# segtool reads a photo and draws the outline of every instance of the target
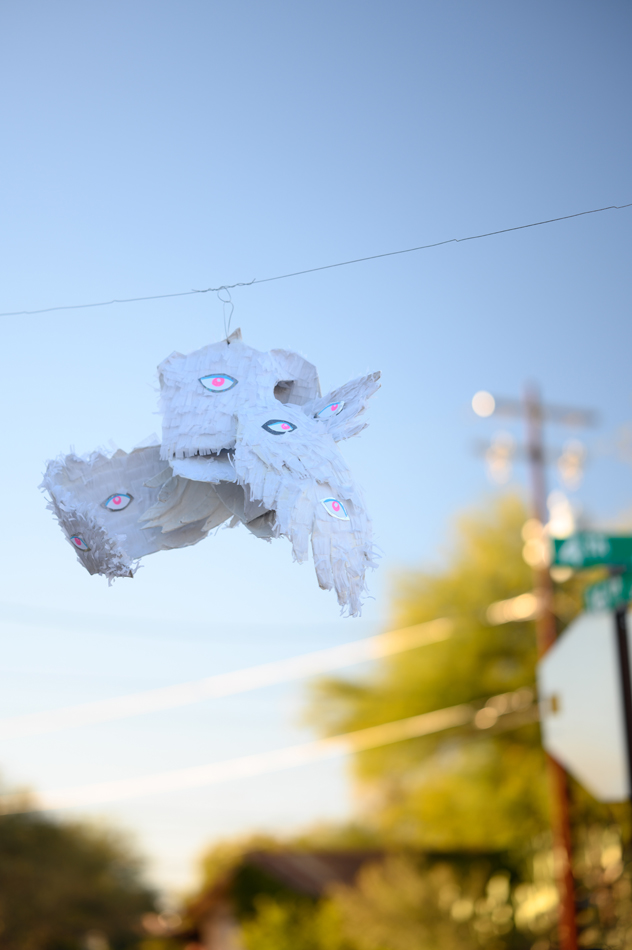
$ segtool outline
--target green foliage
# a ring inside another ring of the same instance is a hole
[[[324,679],[316,688],[310,709],[311,720],[326,734],[349,731],[534,685],[536,654],[534,623],[489,626],[485,615],[489,604],[532,590],[532,573],[523,560],[521,530],[527,514],[519,498],[506,496],[481,513],[460,519],[455,547],[442,571],[407,573],[397,579],[394,595],[392,627],[400,628],[441,617],[452,617],[456,627],[451,639],[381,660],[373,674],[361,681],[342,678]],[[364,752],[354,757],[354,771],[365,801],[365,814],[391,841],[437,849],[505,849],[524,842],[525,838],[548,827],[546,785],[538,725],[526,725],[512,731],[479,733],[467,729],[441,733]]]
[[[325,901],[317,904],[304,900],[282,901],[267,897],[261,897],[257,903],[256,916],[242,924],[241,937],[246,950],[355,950],[355,945],[348,941],[343,934],[341,917],[335,902]]]
[[[97,946],[99,932],[106,936],[112,950],[124,950],[137,946],[141,932],[140,919],[143,913],[153,908],[153,894],[142,884],[139,863],[123,840],[112,833],[78,825],[57,823],[38,815],[25,814],[0,817],[0,945],[3,950],[76,950],[91,943],[85,936],[93,931],[92,942]]]
[[[614,825],[606,826],[595,824],[581,827],[576,835],[574,854],[574,871],[577,884],[576,897],[578,908],[577,922],[581,933],[580,945],[629,949],[632,945],[632,868],[629,861],[624,869],[624,857],[619,826]]]
[[[333,887],[330,897],[316,903],[297,898],[289,899],[262,897],[256,902],[255,915],[242,925],[241,934],[246,950],[420,950],[459,950],[482,947],[526,950],[533,938],[532,933],[525,934],[516,929],[512,896],[512,874],[498,866],[498,860],[482,857],[459,861],[440,859],[420,861],[400,855],[392,855],[363,869],[355,886]]]
[[[319,823],[300,831],[292,836],[292,847],[305,850],[378,850],[383,847],[383,839],[377,831],[359,820],[353,819],[347,823],[341,824]]]
[[[249,880],[247,905],[241,905],[241,939],[246,950],[451,950],[527,950],[530,946],[547,947],[557,918],[557,896],[553,879],[553,857],[548,834],[542,834],[521,853],[458,853],[430,854],[392,853],[383,860],[363,868],[354,886],[337,885],[320,902],[306,898],[261,878]],[[630,950],[632,929],[631,873],[624,870],[620,829],[616,824],[577,827],[575,858],[581,946],[605,946]],[[144,942],[139,950],[171,950],[178,945],[168,940]],[[234,905],[236,910],[244,898],[243,892]]]
[[[526,947],[530,944],[514,927],[509,873],[503,871],[490,876],[489,868],[483,860],[474,861],[465,869],[444,861],[426,864],[420,868],[415,862],[402,856],[391,856],[381,863],[364,868],[355,887],[340,887],[335,890],[333,900],[340,914],[344,934],[352,935],[357,950],[454,950],[479,946]]]

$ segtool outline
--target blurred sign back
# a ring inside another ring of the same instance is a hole
[[[626,755],[624,716],[618,659],[615,619],[611,612],[585,613],[571,624],[540,661],[538,672],[542,736],[545,749],[600,801],[616,802],[625,800],[629,794]]]

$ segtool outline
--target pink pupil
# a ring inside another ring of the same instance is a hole
[[[81,546],[82,541],[78,538],[76,538],[75,537],[74,542],[77,546]]]
[[[217,377],[212,380],[212,385],[215,387],[220,387],[224,382],[224,378],[222,377]]]
[[[338,406],[338,404],[335,404],[330,407],[332,412],[334,412],[337,410]]]
[[[115,496],[112,500],[115,505],[119,505],[121,503],[121,499],[120,496]]]
[[[285,423],[283,423],[281,427],[283,430],[287,430],[290,428],[289,424]]]
[[[332,503],[332,507],[334,511],[338,512],[340,509],[340,504],[336,501],[335,501]]]

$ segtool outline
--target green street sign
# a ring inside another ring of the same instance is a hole
[[[615,610],[628,604],[632,598],[632,572],[613,576],[602,582],[589,586],[584,593],[585,608],[589,611],[598,611]]]
[[[632,566],[632,537],[622,536],[608,536],[600,532],[578,532],[567,539],[553,539],[553,564],[580,569],[599,565],[620,566]]]

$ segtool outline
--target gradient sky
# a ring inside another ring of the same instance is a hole
[[[623,2],[402,2],[179,2],[42,3],[4,4],[0,17],[2,130],[1,222],[2,312],[180,291],[258,278],[630,201],[630,5]],[[84,453],[111,440],[127,450],[161,425],[156,412],[156,365],[173,350],[187,352],[223,337],[222,306],[212,294],[2,319],[4,432],[0,716],[39,710],[221,672],[361,637],[388,624],[388,581],[398,567],[437,562],[446,548],[453,513],[490,493],[483,463],[472,453],[472,441],[494,435],[496,422],[477,420],[468,406],[475,390],[518,396],[526,380],[536,380],[549,400],[597,408],[602,426],[585,437],[591,454],[584,482],[572,499],[597,523],[615,519],[632,506],[631,469],[618,447],[631,424],[629,272],[632,208],[236,290],[234,324],[256,348],[290,347],[318,365],[324,390],[369,370],[382,369],[384,386],[371,402],[369,430],[342,449],[366,491],[382,556],[363,621],[339,620],[334,596],[319,591],[310,565],[293,565],[287,542],[265,545],[242,531],[222,531],[199,546],[148,558],[135,580],[108,584],[81,571],[37,490],[45,460],[72,448]],[[298,722],[302,688],[278,688],[122,723],[2,744],[0,762],[6,784],[48,788],[175,768],[271,749],[311,735]],[[333,763],[221,787],[82,811],[134,829],[157,882],[179,886],[191,872],[193,855],[212,839],[254,828],[286,829],[345,814],[350,805],[343,766]],[[551,444],[560,445],[573,433],[552,429]]]

